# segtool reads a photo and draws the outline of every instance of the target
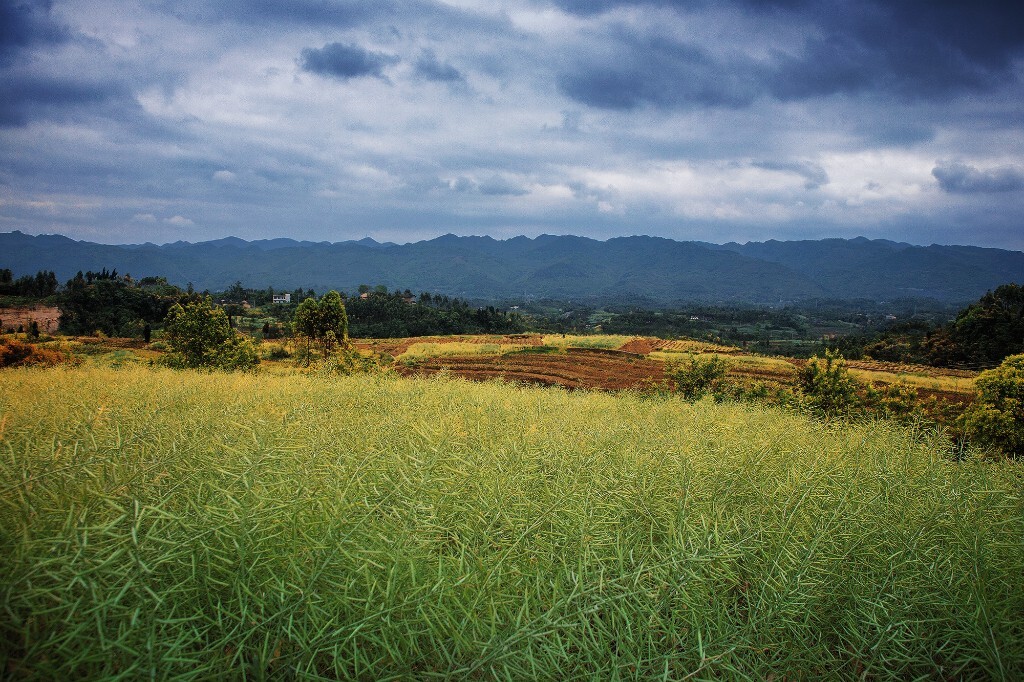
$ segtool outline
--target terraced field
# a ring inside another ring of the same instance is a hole
[[[431,376],[442,373],[474,381],[499,380],[576,389],[613,391],[646,387],[663,382],[667,363],[687,360],[694,355],[708,353],[725,356],[728,366],[727,375],[732,382],[749,387],[757,385],[791,388],[796,384],[798,370],[807,361],[791,358],[748,355],[738,348],[692,340],[666,340],[644,337],[566,337],[527,335],[510,336],[442,337],[360,342],[364,352],[389,352],[398,359],[394,369],[403,376]],[[898,383],[913,388],[921,399],[930,403],[932,412],[941,413],[943,404],[957,411],[972,400],[975,372],[860,360],[847,363],[856,378],[877,388]]]
[[[573,389],[623,390],[662,380],[664,373],[664,362],[647,359],[640,355],[616,350],[581,348],[571,348],[563,352],[540,353],[532,352],[515,352],[489,356],[458,356],[433,358],[411,365],[398,364],[398,372],[406,376],[430,376],[443,372],[477,381],[495,379],[544,385],[555,385]]]

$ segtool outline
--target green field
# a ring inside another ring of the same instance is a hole
[[[1019,679],[1024,678],[1024,469],[1012,461],[952,460],[950,444],[938,432],[903,430],[886,423],[833,426],[767,407],[482,384],[443,379],[202,374],[131,366],[114,369],[81,368],[0,371],[0,672],[11,679],[183,678],[364,679]]]

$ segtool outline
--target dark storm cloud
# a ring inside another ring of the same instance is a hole
[[[926,124],[912,121],[902,122],[880,122],[874,121],[867,124],[857,126],[853,131],[875,146],[889,146],[904,147],[932,141],[935,137],[935,130]]]
[[[213,3],[202,0],[173,1],[162,3],[167,12],[190,22],[201,23],[229,21],[258,26],[273,22],[292,24],[322,25],[337,27],[354,25],[367,21],[382,12],[394,10],[394,3],[382,1],[370,3],[359,0],[291,0],[287,3],[276,0],[228,0]]]
[[[623,32],[606,37],[617,44],[618,54],[610,60],[604,52],[586,53],[558,79],[561,92],[576,100],[598,108],[629,109],[645,104],[666,108],[698,106],[746,106],[762,95],[782,100],[799,100],[828,95],[874,93],[906,99],[934,99],[966,91],[986,90],[1013,78],[1012,64],[1024,47],[1024,13],[1017,2],[971,3],[943,2],[863,3],[823,2],[757,3],[735,0],[732,4],[749,17],[755,12],[772,12],[770,18],[807,36],[792,52],[789,45],[768,46],[768,56],[716,58],[696,44]],[[711,5],[699,2],[634,2],[610,0],[595,4],[564,0],[556,3],[567,11],[586,16],[614,7],[669,6],[705,13]],[[736,44],[735,51],[742,55],[743,44]]]
[[[415,72],[416,76],[422,79],[431,81],[452,83],[457,82],[464,82],[465,78],[463,74],[451,64],[439,61],[433,51],[426,50],[416,62],[415,67]]]
[[[122,85],[112,82],[85,82],[66,77],[22,77],[8,75],[0,101],[0,126],[22,126],[31,121],[43,118],[61,120],[100,105],[115,104],[127,108],[134,108],[134,101],[129,90]],[[125,116],[127,112],[122,109],[111,113],[119,117]]]
[[[480,19],[474,13],[432,0],[322,0],[222,0],[213,3],[207,0],[163,0],[160,4],[166,13],[197,25],[222,22],[230,22],[264,31],[278,29],[283,26],[302,26],[344,28],[373,24],[399,26],[408,25],[417,19],[436,22],[443,26],[485,26],[493,23],[493,19]]]
[[[309,72],[341,79],[346,79],[369,76],[385,79],[383,68],[398,62],[398,58],[391,55],[367,50],[356,45],[346,45],[339,43],[330,43],[321,48],[306,48],[302,50],[299,63],[302,69]]]
[[[932,174],[938,181],[940,186],[945,192],[959,194],[993,193],[1014,191],[1024,189],[1024,168],[1017,166],[1005,166],[984,170],[962,163],[954,163],[943,166],[937,166],[932,170]]]
[[[811,162],[797,161],[759,161],[752,163],[753,166],[764,170],[793,173],[805,179],[804,189],[813,190],[829,183],[829,177],[826,171],[819,165]]]
[[[138,114],[138,107],[128,86],[120,76],[105,80],[100,68],[94,71],[89,60],[103,49],[99,42],[76,32],[52,16],[50,2],[8,2],[0,0],[0,120],[0,127],[20,127],[37,120],[67,120],[104,111],[111,117],[129,120]],[[78,72],[63,72],[40,66],[67,45],[83,52],[77,62]]]
[[[50,16],[50,2],[10,2],[3,0],[0,4],[0,64],[8,64],[20,50],[35,46],[62,42],[70,38],[70,32]]]
[[[718,61],[702,48],[659,36],[642,36],[629,31],[616,31],[616,51],[609,56],[585,57],[570,71],[561,75],[558,80],[559,89],[572,99],[595,107],[628,110],[644,104],[666,107],[725,106],[736,107],[750,104],[756,95],[758,87],[749,64],[725,64]]]
[[[607,237],[636,232],[720,241],[866,234],[914,241],[963,240],[956,231],[971,225],[970,239],[1019,248],[1024,180],[1022,25],[1015,4],[878,0],[494,0],[218,0],[68,1],[0,0],[0,223],[35,233],[68,226],[77,238],[140,231],[137,241],[221,236],[274,237],[288,234],[318,240],[364,237],[401,241],[453,230],[509,236],[542,231]],[[323,96],[340,81],[345,97]]]

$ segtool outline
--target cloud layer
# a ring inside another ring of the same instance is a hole
[[[1024,249],[1024,21],[1017,3],[847,2],[815,0],[639,0],[488,2],[477,0],[227,2],[114,0],[13,0],[0,8],[0,229],[59,233],[104,242],[196,240],[233,234],[247,238],[283,236],[332,241],[368,236],[403,242],[451,232],[502,237],[549,232],[607,237],[641,233],[710,241],[864,235],[924,243],[966,243]]]

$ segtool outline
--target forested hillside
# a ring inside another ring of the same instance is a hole
[[[280,291],[298,288],[353,290],[361,284],[378,284],[489,302],[514,298],[534,299],[642,301],[660,306],[685,302],[783,304],[821,298],[887,300],[914,298],[964,303],[1003,283],[1024,281],[1024,252],[956,246],[918,246],[866,239],[716,245],[639,236],[599,240],[570,236],[518,237],[502,241],[486,237],[445,236],[405,245],[379,244],[371,240],[313,243],[281,239],[247,242],[235,237],[207,242],[113,246],[81,242],[54,235],[36,237],[16,232],[0,234],[1,266],[27,271],[53,271],[62,282],[80,271],[112,267],[124,273],[160,273],[178,287],[192,283],[197,290],[224,290],[235,281],[262,282]]]

